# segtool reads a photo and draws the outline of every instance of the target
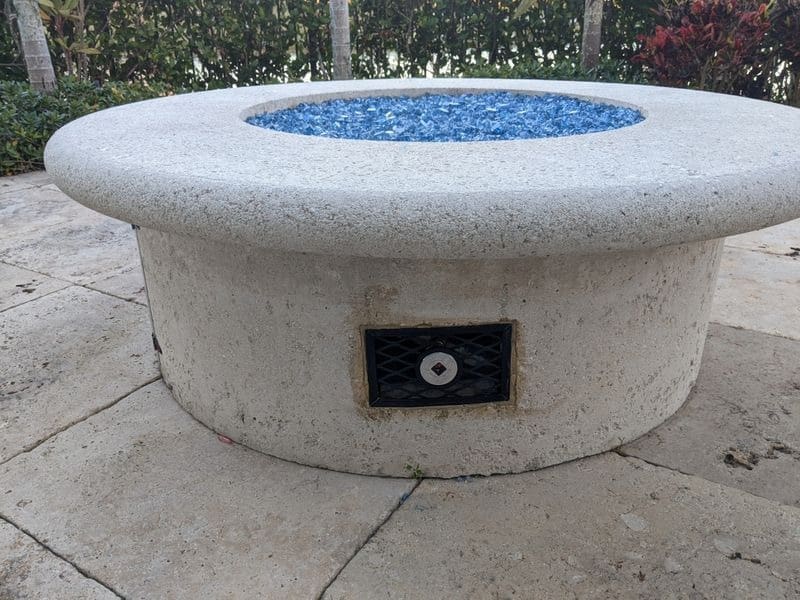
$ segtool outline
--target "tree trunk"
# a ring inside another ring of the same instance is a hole
[[[319,39],[318,29],[314,28],[307,29],[308,59],[309,69],[312,82],[313,81],[319,79],[319,71],[318,67],[319,55],[318,49]]]
[[[17,14],[17,21],[23,53],[30,82],[33,88],[39,91],[46,92],[53,90],[56,86],[55,76],[44,30],[39,11],[38,2],[34,0],[12,0]]]
[[[339,80],[352,79],[350,35],[348,0],[329,0],[331,22],[330,27],[331,31],[333,62],[333,79]]]
[[[585,70],[595,69],[598,66],[600,54],[603,10],[604,6],[604,0],[585,0],[585,9],[583,25],[581,52],[581,67]]]
[[[86,26],[85,22],[86,16],[85,0],[79,0],[78,7],[78,20],[74,25],[76,33],[76,40],[82,50],[86,50],[85,38],[86,40]],[[77,53],[77,70],[79,80],[84,81],[88,80],[89,61],[87,52],[81,51]]]

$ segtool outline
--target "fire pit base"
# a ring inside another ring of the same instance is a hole
[[[142,228],[138,232],[163,373],[177,400],[202,423],[245,445],[288,460],[355,473],[402,476],[418,466],[426,475],[443,477],[530,470],[613,448],[642,434],[668,418],[686,399],[699,367],[722,241],[707,241],[645,251],[584,256],[480,261],[403,260],[305,255],[220,243]],[[512,329],[510,399],[502,402],[420,408],[370,407],[363,332],[365,328],[427,327],[510,322]]]
[[[174,96],[102,110],[66,125],[50,138],[44,155],[48,171],[62,191],[87,206],[136,225],[163,374],[179,402],[204,424],[249,447],[305,464],[364,474],[449,476],[530,470],[606,450],[642,435],[665,420],[684,402],[698,372],[723,237],[800,218],[800,111],[791,107],[690,90],[590,82],[458,79],[319,82],[248,87]],[[250,124],[291,114],[302,118],[319,110],[311,132],[292,126],[280,131]],[[518,120],[532,104],[557,105],[555,122],[539,112]],[[461,110],[467,98],[482,103],[484,114]],[[404,122],[389,106],[424,115]],[[535,122],[555,137],[527,137]],[[352,118],[376,127],[349,127]]]

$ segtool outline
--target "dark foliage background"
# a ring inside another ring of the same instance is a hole
[[[47,141],[54,131],[66,123],[83,115],[108,107],[149,98],[167,93],[161,85],[148,85],[113,82],[101,86],[65,78],[59,81],[57,90],[50,94],[44,94],[34,91],[26,82],[12,81],[0,81],[0,167],[0,175],[9,175],[43,168],[43,152]]]
[[[769,5],[767,33],[743,52],[731,52],[724,40],[728,38],[746,42],[752,37],[739,21],[761,8],[762,0],[606,0],[601,65],[595,72],[584,73],[578,68],[584,0],[541,0],[537,6],[516,19],[513,14],[520,0],[350,0],[354,76],[358,78],[456,75],[574,77],[638,82],[643,80],[744,94],[794,104],[800,104],[800,0],[773,0]],[[81,74],[90,81],[127,81],[157,83],[181,91],[330,77],[329,7],[326,0],[86,0],[87,11],[81,20],[67,10],[65,18],[47,21],[56,71]],[[0,0],[0,79],[24,80],[25,74],[8,19],[10,0]],[[79,54],[64,52],[64,47],[76,42],[81,22],[85,22],[83,43],[93,51],[78,70]],[[671,40],[690,45],[679,49],[654,38],[659,27],[672,33]],[[743,62],[726,65],[732,56],[743,57]],[[705,54],[703,60],[692,59],[696,49]],[[60,7],[71,0],[47,0]],[[705,27],[712,27],[713,35],[706,35]],[[692,35],[683,33],[688,22]],[[761,72],[753,74],[753,65],[758,65]]]
[[[198,89],[294,80],[309,76],[313,79],[327,79],[331,68],[328,2],[319,0],[87,0],[86,43],[100,52],[89,57],[89,80],[160,81],[176,88]],[[350,8],[355,76],[360,78],[460,74],[474,67],[519,65],[539,63],[545,67],[578,59],[584,0],[547,0],[518,19],[511,18],[519,0],[351,0]],[[628,60],[637,47],[636,37],[653,29],[655,0],[617,0],[607,2],[604,31],[605,59]],[[7,25],[0,28],[0,64],[21,63]],[[52,43],[57,71],[68,72],[64,52]],[[2,79],[23,79],[25,71],[4,66]],[[68,42],[76,37],[74,23],[68,20],[63,29]],[[57,37],[53,23],[49,24],[51,38]]]

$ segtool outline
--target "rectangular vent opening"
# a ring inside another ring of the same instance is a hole
[[[365,329],[365,344],[370,406],[381,407],[417,407],[467,404],[508,401],[510,392],[510,369],[512,334],[512,324],[500,324],[448,327],[377,329]]]

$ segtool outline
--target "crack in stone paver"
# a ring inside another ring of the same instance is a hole
[[[0,225],[5,230],[0,245],[0,259],[16,266],[26,268],[60,279],[144,303],[140,258],[129,224],[96,213],[70,199],[53,185],[40,189],[30,188],[0,196]]]
[[[800,340],[800,260],[786,256],[731,247],[727,247],[722,257],[710,321],[731,326],[738,326],[765,333]]]
[[[765,332],[758,329],[737,325],[730,324],[711,318],[709,324],[741,331],[746,332],[751,332],[771,336],[776,338],[788,340],[794,342],[800,342],[800,340],[793,337],[775,332]]]

